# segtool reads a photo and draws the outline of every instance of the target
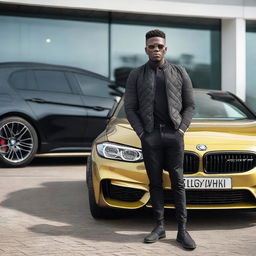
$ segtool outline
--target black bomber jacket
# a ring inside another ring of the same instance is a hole
[[[126,83],[126,88],[124,98],[124,105],[127,118],[133,128],[138,136],[145,131],[149,133],[154,129],[154,118],[153,114],[155,89],[155,71],[150,66],[149,61],[141,66],[132,70],[130,73]],[[173,122],[175,129],[180,129],[184,132],[187,130],[191,122],[195,107],[193,95],[193,90],[192,83],[184,67],[179,66],[168,62],[165,60],[165,64],[163,68],[165,80],[169,117]]]

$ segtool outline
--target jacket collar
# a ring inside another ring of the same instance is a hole
[[[147,64],[150,69],[155,70],[156,70],[157,66],[158,67],[161,69],[166,69],[168,65],[168,61],[164,59],[164,63],[163,64],[159,66],[155,65],[155,63],[149,60],[148,60]]]

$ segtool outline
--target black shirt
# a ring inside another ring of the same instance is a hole
[[[151,66],[155,71],[156,72],[155,79],[156,79],[155,83],[156,88],[155,89],[154,108],[154,124],[164,123],[165,124],[170,128],[174,128],[174,126],[169,116],[168,109],[168,104],[166,92],[166,88],[165,81],[164,73],[163,69],[164,65],[157,67]]]

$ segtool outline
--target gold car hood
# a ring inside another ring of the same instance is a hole
[[[185,134],[184,139],[186,145],[205,144],[205,143],[213,145],[249,145],[256,150],[256,121],[252,120],[237,120],[231,121],[197,120],[193,120],[189,128]],[[107,127],[107,136],[108,140],[114,142],[132,146],[141,148],[140,140],[130,125],[127,119],[122,119],[116,118],[111,120]],[[239,150],[239,146],[237,149]]]

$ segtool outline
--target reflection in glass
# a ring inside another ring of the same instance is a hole
[[[161,29],[166,32],[168,51],[166,57],[171,63],[182,65],[186,68],[192,80],[194,88],[221,89],[220,78],[220,21],[216,19],[207,19],[150,15],[114,13],[109,14],[98,20],[93,12],[80,18],[81,20],[66,20],[56,17],[52,19],[48,18],[5,16],[0,16],[0,44],[5,46],[0,48],[0,62],[21,61],[38,62],[79,67],[108,77],[116,82],[115,93],[122,94],[127,77],[131,69],[145,63],[148,59],[144,51],[145,43],[145,32],[157,28]]]
[[[231,120],[250,119],[255,120],[255,116],[253,116],[251,112],[235,97],[231,94],[226,92],[222,92],[214,91],[209,92],[195,89],[194,91],[195,107],[195,111],[192,119],[220,120]],[[123,103],[123,97],[116,111],[117,117],[120,118],[126,118],[126,115]]]
[[[72,93],[71,89],[66,78],[64,74],[64,72],[57,71],[43,70],[35,70],[33,72],[35,76],[38,87],[40,91],[56,92],[71,93]]]
[[[53,64],[64,65],[78,67],[104,75],[108,77],[108,23],[51,19],[39,18],[34,18],[7,16],[0,16],[0,45],[5,47],[0,47],[0,62],[19,61],[39,62]]]
[[[187,28],[157,27],[166,33],[168,50],[165,58],[172,63],[184,66],[190,75],[194,88],[220,89],[220,30],[201,29],[189,28],[189,24]],[[145,45],[145,36],[146,32],[156,27],[143,25],[117,24],[112,24],[111,27],[111,74],[111,78],[116,80],[121,86],[123,86],[130,70],[143,64],[148,60],[148,58],[144,51]]]
[[[201,93],[195,92],[195,113],[192,119],[219,119],[230,120],[245,119],[250,118],[250,114],[248,112],[234,97],[227,93],[210,92],[206,93]]]
[[[89,96],[107,97],[108,98],[114,95],[114,90],[111,87],[111,85],[108,80],[105,80],[98,78],[93,77],[88,75],[89,76],[87,76],[80,74],[75,74],[75,76],[79,84],[83,94]]]

